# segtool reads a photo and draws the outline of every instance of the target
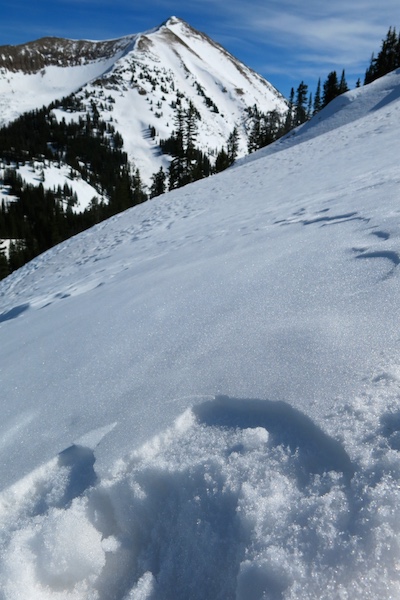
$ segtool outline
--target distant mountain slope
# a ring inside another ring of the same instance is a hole
[[[95,105],[101,118],[112,122],[123,137],[124,145],[130,160],[140,171],[145,181],[149,182],[152,174],[169,164],[168,158],[160,155],[159,141],[171,137],[179,109],[186,109],[191,102],[198,114],[197,146],[213,160],[217,151],[226,144],[230,133],[236,126],[239,136],[239,156],[247,152],[249,112],[255,105],[262,112],[276,110],[281,116],[287,109],[287,103],[280,93],[264,79],[231,55],[221,46],[180,19],[173,17],[159,27],[148,32],[105,42],[76,41],[53,38],[46,38],[21,46],[0,48],[0,123],[6,123],[27,111],[74,93],[90,112]],[[68,119],[72,118],[73,110],[69,109]]]

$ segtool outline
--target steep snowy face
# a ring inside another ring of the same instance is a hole
[[[47,38],[21,46],[0,48],[0,125],[11,121],[24,112],[49,104],[75,92],[82,111],[82,103],[90,115],[95,108],[101,119],[114,125],[121,135],[131,163],[140,170],[143,179],[148,183],[152,174],[169,165],[169,159],[160,154],[159,142],[170,137],[176,125],[178,111],[193,106],[197,117],[196,144],[212,161],[236,126],[239,138],[239,156],[247,152],[247,132],[249,124],[249,109],[256,107],[261,113],[276,110],[281,116],[287,109],[287,103],[275,88],[260,76],[240,62],[219,45],[181,20],[173,17],[156,29],[117,40],[98,42],[65,40],[56,38]],[[70,120],[74,108],[69,108],[66,117]]]
[[[96,86],[100,86],[101,95],[105,87],[114,100],[112,114],[123,137],[128,153],[146,179],[161,166],[167,166],[166,158],[154,156],[154,148],[160,140],[170,137],[176,125],[177,108],[186,109],[191,102],[198,116],[196,144],[209,156],[213,156],[225,144],[230,134],[236,126],[239,137],[239,156],[247,153],[249,110],[255,106],[261,112],[276,110],[281,116],[287,109],[286,101],[273,86],[205,35],[195,30],[179,19],[172,18],[156,30],[138,37],[134,49],[116,63],[115,67],[86,91],[90,91],[90,100],[96,102],[101,111],[101,98]],[[148,136],[151,129],[155,132],[153,137]]]

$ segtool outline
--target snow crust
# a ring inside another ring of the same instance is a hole
[[[250,160],[219,175],[169,193],[116,216],[48,251],[0,283],[0,380],[1,384],[0,461],[0,598],[153,600],[202,599],[260,600],[397,598],[400,593],[400,519],[399,300],[400,226],[398,149],[400,70],[345,97],[291,137],[253,155]]]

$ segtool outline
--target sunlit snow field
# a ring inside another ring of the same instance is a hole
[[[108,220],[40,256],[0,283],[0,458],[0,598],[6,600],[202,600],[387,599],[400,597],[400,333],[399,328],[400,264],[400,70],[336,100],[301,130],[223,173],[155,199]]]

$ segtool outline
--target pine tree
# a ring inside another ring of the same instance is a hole
[[[227,144],[227,153],[229,165],[233,164],[235,161],[238,153],[239,147],[239,134],[236,125],[228,137]]]
[[[374,53],[372,53],[369,66],[366,70],[365,76],[364,79],[364,85],[365,85],[373,81],[375,77],[375,58]]]
[[[307,120],[308,120],[312,117],[313,111],[313,102],[312,93],[310,93],[309,96],[309,98],[307,110]]]
[[[317,88],[315,92],[313,108],[313,115],[316,115],[320,111],[322,107],[321,94],[321,78],[318,78]]]
[[[293,128],[294,114],[293,116],[294,98],[294,89],[292,86],[289,98],[288,109],[285,120],[283,131],[284,133],[288,133]]]
[[[153,198],[162,194],[166,192],[166,175],[162,167],[160,167],[159,171],[152,175],[152,183],[150,189],[150,198]]]
[[[224,170],[230,166],[228,154],[225,149],[226,148],[222,148],[218,153],[216,158],[215,167],[215,172],[218,173]]]
[[[324,107],[340,94],[339,88],[339,84],[336,71],[333,71],[328,74],[326,81],[324,83],[323,88],[322,107]]]
[[[344,69],[342,70],[341,79],[339,85],[339,95],[348,91],[349,91],[345,76],[345,71]]]
[[[132,182],[133,192],[132,198],[133,200],[133,205],[139,204],[147,200],[147,195],[145,191],[145,188],[142,181],[139,169],[137,168],[135,171]]]
[[[261,115],[256,105],[255,104],[252,110],[251,109],[252,123],[251,128],[248,135],[248,151],[250,154],[261,147]]]
[[[9,266],[5,251],[1,245],[0,248],[0,280],[6,277],[10,272]]]
[[[294,114],[294,125],[295,127],[305,122],[307,118],[307,112],[306,108],[308,89],[308,87],[302,80],[296,91],[295,107]]]
[[[193,171],[196,169],[196,147],[195,145],[197,137],[197,122],[200,115],[191,100],[188,108],[185,112],[184,148],[184,156],[185,160],[184,165],[183,184],[188,183],[200,177],[194,175]]]
[[[385,38],[382,42],[381,48],[376,58],[372,55],[370,63],[365,75],[364,84],[367,84],[395,69],[400,67],[400,35],[397,36],[395,28],[390,27]]]
[[[184,130],[185,124],[185,115],[181,105],[178,105],[174,119],[174,132],[170,139],[166,149],[171,154],[173,158],[170,164],[169,171],[169,189],[171,190],[181,186],[183,183],[185,168],[185,138]]]

